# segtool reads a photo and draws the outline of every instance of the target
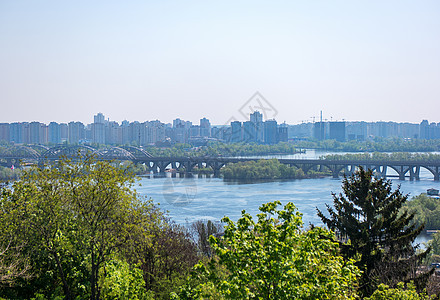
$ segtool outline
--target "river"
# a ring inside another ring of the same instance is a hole
[[[293,202],[297,208],[303,215],[303,220],[306,227],[310,223],[317,225],[323,224],[316,213],[316,209],[325,210],[327,204],[332,205],[333,201],[331,192],[340,193],[341,189],[342,178],[337,179],[329,178],[267,181],[242,184],[235,182],[227,182],[219,178],[213,178],[209,176],[195,176],[191,178],[172,178],[170,173],[163,177],[144,177],[139,180],[140,185],[136,189],[143,196],[150,198],[163,209],[167,211],[172,220],[182,225],[202,219],[217,221],[226,216],[235,221],[240,217],[242,209],[254,216],[258,213],[258,209],[261,204],[271,201],[279,200],[283,204]],[[401,191],[411,197],[424,193],[430,188],[440,189],[440,182],[433,181],[433,175],[422,168],[419,181],[402,181],[392,178],[393,190],[401,185]],[[279,158],[316,158],[322,155],[335,153],[309,150],[304,153],[291,156],[275,156]]]

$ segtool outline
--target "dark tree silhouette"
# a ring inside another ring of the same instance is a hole
[[[360,290],[364,296],[370,295],[379,284],[383,283],[393,286],[402,281],[407,282],[413,279],[418,288],[423,288],[430,273],[416,273],[417,264],[426,256],[430,249],[416,253],[417,246],[413,246],[413,242],[423,229],[423,225],[419,227],[412,222],[414,215],[400,209],[409,196],[400,193],[400,186],[393,192],[390,180],[374,178],[372,170],[365,171],[361,166],[352,176],[344,178],[342,186],[343,193],[337,195],[333,193],[334,207],[327,205],[328,217],[318,209],[318,214],[327,227],[336,232],[340,240],[340,246],[342,254],[346,259],[358,259],[357,266],[363,271],[360,284]]]

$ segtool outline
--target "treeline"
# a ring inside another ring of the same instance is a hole
[[[207,155],[214,156],[220,155],[223,156],[245,156],[260,155],[283,154],[294,154],[299,152],[294,145],[285,142],[281,142],[277,144],[269,145],[265,145],[249,143],[222,143],[218,142],[216,143],[209,143],[206,147],[206,151]]]
[[[440,160],[440,154],[424,153],[417,153],[397,152],[388,154],[386,153],[375,152],[373,153],[369,153],[347,154],[341,154],[325,155],[319,159],[336,160],[357,160],[372,161],[376,160],[391,161],[417,161],[434,162]]]
[[[154,156],[168,157],[177,156],[191,156],[195,157],[200,156],[247,156],[260,155],[283,154],[293,154],[298,152],[298,151],[293,144],[283,142],[272,145],[265,145],[250,143],[232,143],[210,142],[206,146],[194,147],[188,144],[176,144],[170,147],[155,147],[151,146],[145,147],[145,150],[152,154]]]
[[[276,159],[261,159],[263,160],[241,162],[229,164],[221,169],[221,174],[224,179],[248,180],[267,179],[299,179],[316,177],[328,175],[326,172],[309,171],[306,175],[302,169],[294,167],[290,167],[281,163]]]
[[[363,141],[355,141],[339,142],[335,140],[311,141],[312,140],[302,141],[297,141],[293,144],[297,147],[303,149],[305,148],[318,149],[330,151],[364,152],[423,152],[440,151],[440,140],[413,139],[393,138],[384,138],[376,137],[376,138]]]

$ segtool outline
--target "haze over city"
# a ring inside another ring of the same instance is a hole
[[[278,112],[276,120],[292,124],[311,120],[323,109],[325,118],[336,120],[394,121],[420,123],[424,118],[438,123],[440,92],[440,1],[399,1],[349,1],[243,1],[239,2],[165,1],[78,1],[70,2],[48,1],[0,1],[0,97],[1,101],[0,122],[40,121],[44,123],[78,121],[91,124],[93,113],[102,112],[112,120],[160,120],[166,123],[178,118],[195,122],[205,115],[213,124],[225,124],[233,117],[244,120],[238,111],[256,91],[260,92]]]

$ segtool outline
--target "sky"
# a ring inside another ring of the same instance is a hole
[[[118,1],[95,1],[0,0],[0,122],[40,121],[45,123],[79,121],[92,124],[94,114],[101,112],[111,120],[147,121],[157,119],[167,123],[178,117],[196,123],[205,116],[215,125],[226,124],[232,120],[244,121],[250,112],[264,106],[264,117],[291,124],[318,120],[322,111],[323,119],[355,121],[389,121],[419,123],[424,119],[440,123],[440,0],[398,0],[340,1],[336,0],[272,1],[148,1],[144,0]]]

